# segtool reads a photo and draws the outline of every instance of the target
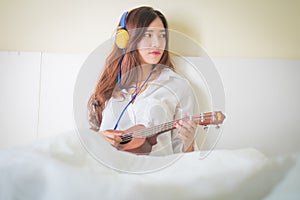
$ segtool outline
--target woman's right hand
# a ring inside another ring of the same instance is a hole
[[[124,135],[124,131],[116,130],[106,130],[104,131],[100,131],[100,134],[103,135],[106,140],[110,142],[110,144],[117,148],[118,148],[118,147],[122,141],[121,136]]]

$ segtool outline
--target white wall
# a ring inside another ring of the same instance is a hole
[[[297,125],[300,118],[300,92],[298,88],[300,84],[298,76],[300,72],[300,60],[256,59],[219,58],[214,60],[217,69],[223,81],[226,98],[226,108],[225,112],[227,116],[223,130],[222,136],[216,147],[230,149],[253,147],[267,154],[274,154],[300,151],[300,146],[298,145],[300,129]],[[51,136],[73,128],[73,89],[77,74],[87,56],[82,54],[23,53],[0,52],[0,71],[1,91],[0,108],[1,112],[0,121],[0,144],[1,148],[30,142],[38,138]]]

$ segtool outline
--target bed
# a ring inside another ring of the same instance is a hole
[[[58,199],[168,199],[295,199],[299,198],[300,194],[298,190],[300,169],[299,155],[291,155],[269,158],[253,148],[233,150],[213,150],[203,157],[197,152],[160,157],[159,160],[151,160],[151,162],[173,161],[163,167],[145,171],[127,171],[113,168],[103,162],[87,149],[86,149],[76,131],[72,131],[60,134],[50,139],[40,140],[31,145],[15,147],[0,152],[0,199],[8,200],[13,199]],[[141,157],[128,153],[133,161]],[[148,162],[149,156],[142,156],[143,163]],[[126,163],[129,167],[132,163]]]

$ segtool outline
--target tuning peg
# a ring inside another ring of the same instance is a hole
[[[204,123],[203,122],[205,121],[205,117],[203,113],[201,113],[200,116],[200,122]]]
[[[221,127],[217,124],[215,128],[218,129]]]
[[[208,130],[208,126],[205,125],[203,128],[205,132],[206,131]]]
[[[213,112],[212,115],[212,122],[215,122],[216,120],[215,112]]]

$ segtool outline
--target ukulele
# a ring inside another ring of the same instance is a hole
[[[157,136],[168,131],[175,129],[174,123],[178,122],[180,120],[191,120],[195,121],[199,125],[204,126],[205,129],[209,125],[216,125],[217,128],[219,128],[219,125],[223,123],[225,116],[220,110],[216,112],[212,112],[202,113],[198,116],[189,116],[184,118],[147,128],[143,125],[136,125],[124,131],[124,133],[119,137],[123,140],[117,145],[115,147],[119,150],[127,151],[136,154],[144,154],[148,155],[152,150],[152,146],[157,143]]]

